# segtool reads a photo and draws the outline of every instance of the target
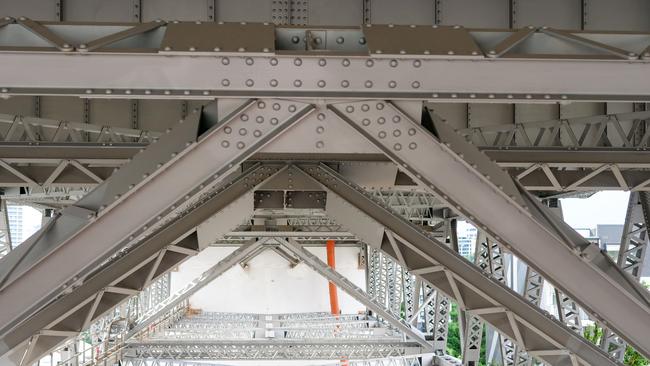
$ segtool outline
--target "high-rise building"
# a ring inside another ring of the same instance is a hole
[[[9,227],[12,244],[14,247],[24,241],[24,232],[23,228],[24,220],[24,207],[15,205],[8,205],[7,208]]]
[[[458,250],[461,255],[466,258],[471,259],[473,258],[475,245],[478,232],[476,228],[470,225],[463,225],[459,226],[458,233]]]

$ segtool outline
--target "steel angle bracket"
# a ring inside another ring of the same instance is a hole
[[[461,309],[479,317],[496,328],[502,334],[515,342],[529,354],[552,365],[567,366],[575,366],[572,360],[578,360],[580,365],[618,365],[616,361],[579,335],[505,285],[484,275],[480,269],[451,249],[379,202],[361,188],[348,181],[326,165],[299,165],[300,170],[323,185],[328,191],[328,202],[343,201],[352,209],[357,209],[384,227],[392,233],[393,241],[384,236],[379,245],[382,251],[405,264],[405,268],[444,293],[456,302]],[[355,231],[357,222],[341,217],[341,209],[335,213],[328,210],[328,214],[337,221],[345,222],[351,232]]]
[[[581,304],[586,311],[606,323],[644,355],[650,355],[650,339],[646,336],[650,326],[650,302],[647,291],[643,290],[602,253],[598,252],[566,225],[561,225],[542,207],[491,160],[468,142],[441,119],[425,110],[422,123],[430,125],[438,137],[432,134],[414,118],[408,115],[390,101],[372,103],[358,102],[329,105],[331,110],[377,146],[394,162],[415,181],[434,192],[458,212],[526,262],[557,287]]]

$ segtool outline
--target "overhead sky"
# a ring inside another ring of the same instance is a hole
[[[570,198],[561,200],[563,211],[564,219],[568,224],[574,228],[594,228],[599,224],[624,224],[628,203],[629,192],[621,191],[601,191],[588,198]]]

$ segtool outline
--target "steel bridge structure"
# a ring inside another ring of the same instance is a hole
[[[645,0],[403,0],[115,0],[5,0],[0,5],[0,126],[0,366],[65,365],[193,366],[226,364],[233,360],[304,360],[351,365],[478,365],[482,360],[503,365],[622,366],[629,351],[650,359],[650,294],[640,280],[650,275],[649,241],[650,195],[650,4]],[[190,297],[237,264],[243,267],[265,250],[278,254],[292,267],[306,266],[366,307],[365,314],[290,314],[192,313]],[[560,198],[583,197],[605,190],[630,191],[619,253],[613,257],[563,222]],[[358,286],[307,249],[331,241],[357,249],[366,273],[366,286]],[[172,270],[210,246],[231,246],[234,250],[176,293],[171,293]],[[42,228],[22,243],[12,242],[11,208],[19,204],[43,211]],[[458,223],[467,222],[478,230],[472,253],[460,252]],[[460,355],[449,355],[450,324],[459,325]],[[596,341],[584,335],[593,326],[603,331]]]

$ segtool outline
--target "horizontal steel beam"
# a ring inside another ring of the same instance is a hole
[[[641,191],[650,189],[650,153],[644,149],[623,148],[505,147],[480,147],[481,150],[523,184],[529,191],[544,191],[559,192],[608,190],[612,189]],[[43,143],[35,144],[24,142],[0,143],[0,187],[66,187],[70,188],[91,187],[110,177],[114,170],[125,164],[143,148],[148,146],[142,143],[106,144]],[[365,162],[388,161],[386,157],[373,154],[301,154],[298,159],[294,154],[257,153],[250,158],[250,162],[295,161],[350,161]]]
[[[645,34],[585,32],[554,32],[544,29],[535,30],[517,47],[498,52],[493,47],[517,32],[501,30],[469,30],[461,27],[369,25],[362,28],[280,28],[267,23],[177,23],[157,26],[146,31],[129,33],[127,25],[55,24],[19,20],[0,28],[0,32],[9,32],[8,39],[0,49],[0,58],[5,66],[0,72],[0,92],[6,95],[75,95],[100,98],[152,98],[211,99],[217,97],[250,97],[363,98],[439,100],[502,100],[526,102],[532,100],[555,101],[577,100],[596,101],[648,101],[649,66]],[[75,41],[59,41],[64,32],[73,32]],[[15,36],[26,32],[41,34],[41,38]],[[89,49],[98,36],[103,47]],[[115,33],[130,36],[116,41]],[[557,37],[562,39],[562,47],[555,47]],[[627,50],[616,48],[625,43]]]

